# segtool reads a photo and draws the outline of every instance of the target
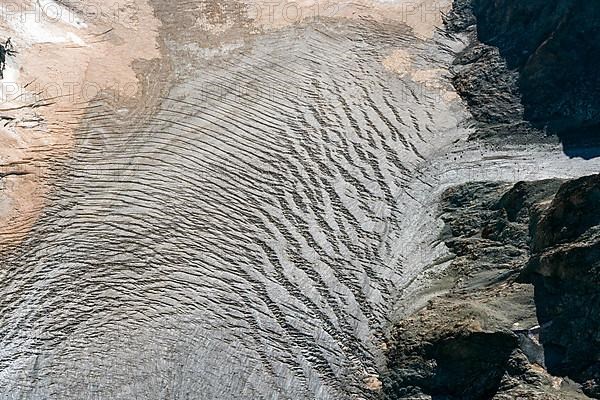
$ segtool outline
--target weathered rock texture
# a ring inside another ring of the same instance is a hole
[[[519,86],[519,71],[510,68],[497,47],[483,42],[478,37],[476,19],[472,0],[455,0],[453,10],[446,18],[445,23],[450,31],[467,33],[469,45],[457,55],[452,68],[453,78],[453,83],[457,91],[468,106],[477,129],[471,137],[491,139],[499,138],[504,139],[508,136],[512,136],[511,140],[531,141],[532,134],[541,137],[540,132],[525,119],[525,111],[521,101],[521,94]]]
[[[599,260],[600,224],[600,175],[564,182],[552,180],[517,184],[511,188],[505,184],[473,183],[449,190],[445,197],[443,211],[447,227],[444,240],[457,257],[437,282],[452,286],[447,294],[430,302],[427,307],[400,323],[393,332],[389,355],[389,372],[385,384],[389,398],[411,398],[476,399],[504,398],[553,399],[598,398],[600,309]]]
[[[568,376],[584,384],[584,392],[590,396],[600,399],[600,175],[573,180],[563,185],[548,208],[535,226],[532,239],[534,254],[527,268],[527,279],[534,283],[538,318],[542,326],[541,339],[544,344],[546,366],[551,374]]]
[[[482,42],[498,47],[509,68],[518,70],[520,74],[519,81],[526,118],[539,127],[546,127],[566,138],[584,130],[590,135],[598,137],[598,126],[600,122],[600,99],[597,94],[600,88],[600,76],[597,72],[597,66],[600,61],[600,5],[596,2],[577,0],[546,1],[542,0],[521,1],[515,0],[473,0],[473,7],[477,22],[478,36]]]
[[[457,0],[453,11],[446,20],[450,29],[473,32],[471,44],[457,60],[455,84],[471,108],[476,119],[487,124],[481,133],[498,133],[502,135],[531,133],[530,123],[533,127],[559,136],[567,153],[586,157],[597,155],[600,120],[600,99],[597,95],[600,87],[600,75],[595,72],[600,59],[600,7],[598,3],[573,0],[542,1],[538,0],[524,2],[516,0]]]

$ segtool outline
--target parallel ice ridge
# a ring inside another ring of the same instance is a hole
[[[209,63],[190,54],[192,69],[180,64],[181,76],[147,123],[118,126],[100,103],[90,108],[80,145],[52,197],[46,213],[27,242],[2,265],[0,305],[0,391],[9,398],[120,399],[145,398],[238,399],[337,399],[375,397],[362,380],[376,374],[382,358],[382,335],[396,299],[425,266],[426,257],[414,261],[416,247],[434,238],[439,222],[434,214],[435,200],[445,186],[470,178],[473,169],[537,165],[543,159],[553,174],[558,166],[574,165],[557,154],[551,163],[544,152],[512,154],[484,161],[478,149],[465,151],[467,159],[456,160],[445,150],[468,133],[462,126],[463,108],[441,101],[435,92],[384,69],[381,61],[393,48],[410,48],[418,65],[431,69],[451,63],[453,42],[424,43],[411,38],[404,29],[365,21],[289,29],[259,38],[251,48]],[[581,173],[580,162],[571,173]]]

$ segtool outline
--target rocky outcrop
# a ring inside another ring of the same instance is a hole
[[[595,2],[580,0],[531,0],[526,2],[517,0],[473,0],[473,10],[477,20],[477,30],[480,41],[498,48],[508,64],[509,69],[519,70],[519,85],[525,110],[525,117],[539,127],[545,127],[566,137],[583,129],[589,130],[588,134],[599,138],[597,129],[600,122],[600,99],[597,94],[600,88],[600,76],[597,72],[597,66],[600,61],[600,5]]]
[[[587,157],[597,155],[600,138],[600,99],[597,95],[600,88],[600,75],[595,72],[600,60],[600,7],[598,3],[579,0],[532,1],[504,0],[455,0],[454,12],[447,17],[447,24],[451,29],[470,32],[476,29],[471,38],[471,44],[457,60],[455,86],[468,103],[476,119],[487,124],[481,133],[495,133],[501,135],[531,133],[531,127],[559,136],[567,153]]]
[[[535,297],[538,318],[542,327],[541,334],[548,371],[556,375],[566,376],[583,383],[584,393],[600,399],[600,175],[574,180],[563,185],[544,214],[535,226],[532,239],[534,251],[525,275],[535,286]]]
[[[477,128],[471,138],[484,138],[491,140],[498,138],[505,139],[508,135],[512,136],[511,140],[531,141],[531,137],[535,135],[538,139],[543,136],[540,131],[530,124],[525,118],[525,111],[521,101],[521,95],[519,87],[519,75],[518,71],[510,69],[498,48],[480,41],[477,36],[476,21],[471,0],[455,0],[453,10],[446,18],[446,24],[449,31],[467,33],[468,41],[466,48],[457,55],[451,70],[453,76],[452,81],[455,88],[467,105]]]
[[[384,382],[388,398],[499,399],[559,399],[598,398],[600,362],[600,268],[600,209],[598,199],[600,191],[600,174],[571,181],[550,180],[510,185],[495,183],[472,183],[449,190],[444,198],[443,217],[447,225],[443,238],[456,257],[446,271],[436,279],[439,284],[452,287],[446,294],[433,300],[423,309],[396,325],[392,333],[389,348],[389,372]]]
[[[401,339],[390,352],[392,373],[388,378],[390,398],[411,398],[424,394],[470,399],[490,397],[497,390],[512,352],[518,345],[518,337],[507,330],[503,330],[501,323],[480,307],[454,299],[434,301],[423,311],[401,324],[395,333],[396,337]],[[493,354],[488,352],[488,348],[494,348]]]
[[[512,185],[499,183],[471,183],[450,189],[443,200],[442,213],[446,225],[442,239],[456,256],[448,268],[434,278],[434,291],[443,293],[413,315],[397,323],[391,332],[388,349],[388,371],[383,386],[386,397],[392,399],[573,399],[600,398],[600,198],[600,174],[566,182],[558,179]],[[589,157],[594,156],[600,118],[600,76],[594,72],[600,58],[600,28],[597,23],[600,12],[599,4],[574,0],[541,1],[493,0],[455,0],[453,11],[445,18],[448,29],[468,34],[470,44],[457,56],[452,70],[454,86],[468,105],[477,128],[474,137],[505,141],[507,136],[529,142],[545,140],[544,133],[558,134],[568,154]]]

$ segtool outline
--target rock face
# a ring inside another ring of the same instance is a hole
[[[397,329],[396,336],[402,339],[390,354],[393,360],[388,392],[391,398],[412,398],[423,393],[454,398],[489,398],[497,390],[512,352],[519,345],[517,336],[500,328],[499,322],[493,318],[480,307],[473,307],[470,303],[451,300],[432,303],[427,310],[408,320]],[[488,352],[491,347],[494,351]]]
[[[446,18],[445,22],[449,31],[467,33],[469,43],[467,47],[457,55],[452,69],[454,86],[468,106],[477,128],[472,138],[480,138],[493,139],[498,138],[505,139],[508,135],[512,136],[511,140],[522,140],[531,141],[532,134],[542,135],[525,119],[525,112],[521,99],[521,94],[519,86],[519,71],[510,68],[500,51],[497,47],[483,42],[478,37],[474,7],[471,0],[455,0],[453,10]]]
[[[434,291],[443,293],[414,314],[396,324],[391,333],[388,349],[388,374],[383,378],[385,397],[392,399],[580,399],[600,397],[600,174],[570,181],[548,180],[513,185],[487,182],[471,183],[448,190],[443,200],[442,217],[446,224],[442,239],[456,256],[447,269],[434,276]],[[594,71],[600,60],[600,6],[596,3],[573,0],[540,1],[492,0],[457,0],[445,23],[449,29],[467,33],[471,44],[455,58],[453,84],[471,109],[477,128],[474,137],[491,140],[521,138],[525,141],[542,140],[542,131],[558,134],[568,153],[592,157],[600,119],[600,76]]]
[[[554,1],[534,0],[525,2],[516,0],[473,0],[473,8],[477,21],[478,36],[481,41],[499,48],[510,69],[517,69],[520,73],[519,85],[521,90],[526,118],[539,127],[545,127],[566,137],[570,136],[577,131],[586,130],[597,138],[597,128],[600,123],[600,100],[597,95],[600,85],[600,75],[596,72],[600,57],[600,5],[596,2],[580,0],[558,0]]]
[[[600,75],[595,72],[600,59],[600,7],[598,3],[579,0],[534,1],[502,0],[456,0],[454,14],[449,15],[447,23],[454,30],[470,31],[476,22],[476,38],[456,62],[463,67],[457,69],[455,84],[473,110],[476,120],[494,123],[494,129],[499,130],[497,125],[512,122],[510,130],[500,129],[503,136],[513,133],[530,132],[519,123],[522,118],[536,128],[559,136],[567,153],[587,157],[597,155],[596,148],[600,139],[598,128],[600,124],[600,100],[597,95],[600,87]],[[514,101],[516,95],[521,101]]]
[[[600,250],[600,211],[597,205],[600,188],[600,174],[571,181],[550,180],[517,184],[512,187],[496,183],[474,183],[451,189],[446,194],[443,208],[446,231],[444,240],[457,257],[439,279],[440,285],[452,286],[447,294],[430,302],[427,307],[398,324],[393,332],[389,353],[389,373],[384,384],[389,398],[493,399],[525,398],[530,399],[599,398],[600,345],[598,334],[600,330]]]
[[[538,318],[542,326],[541,339],[544,344],[546,364],[549,372],[556,375],[566,375],[584,384],[585,393],[597,399],[600,395],[600,175],[570,181],[562,186],[549,207],[535,227],[532,239],[535,253],[529,264],[526,275],[535,286],[535,297]]]

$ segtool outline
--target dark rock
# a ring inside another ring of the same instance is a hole
[[[517,0],[473,0],[473,11],[477,19],[478,38],[483,42],[499,48],[502,55],[507,61],[509,69],[517,69],[520,73],[519,85],[525,108],[525,117],[539,127],[547,127],[553,132],[566,135],[574,128],[591,127],[600,123],[600,75],[596,72],[600,59],[600,6],[597,2],[581,0],[558,0],[554,1],[538,0],[521,1]]]
[[[600,175],[570,181],[552,180],[519,183],[511,187],[501,183],[471,183],[449,189],[443,198],[442,217],[446,223],[444,240],[456,257],[444,273],[444,284],[448,287],[448,276],[455,280],[450,290],[432,301],[423,309],[397,324],[391,335],[389,350],[388,375],[383,379],[387,398],[419,398],[423,396],[442,399],[570,399],[599,398],[600,376],[600,200]]]
[[[532,257],[524,276],[534,284],[537,315],[542,327],[540,337],[544,347],[547,368],[550,373],[560,376],[567,376],[584,384],[584,393],[598,398],[598,386],[600,379],[600,231],[600,175],[595,175],[567,182],[562,185],[549,207],[532,230],[535,253]]]
[[[538,251],[550,246],[569,241],[573,241],[589,229],[600,224],[600,175],[585,177],[565,183],[559,190],[550,207],[535,229],[534,238],[534,248]]]
[[[466,303],[446,301],[434,302],[414,318],[405,321],[398,328],[396,333],[398,340],[389,356],[392,361],[389,366],[393,372],[387,379],[387,392],[390,397],[410,396],[420,392],[430,395],[450,399],[488,399],[497,391],[511,354],[518,345],[517,336],[508,330],[497,329],[497,321],[482,309],[475,308]],[[444,310],[443,315],[438,315],[436,310]]]
[[[524,135],[539,139],[539,131],[558,135],[567,154],[587,158],[600,155],[600,78],[596,68],[600,62],[600,3],[581,0],[557,0],[548,2],[544,0],[455,0],[454,9],[445,19],[448,29],[471,33],[471,43],[456,60],[454,84],[458,92],[467,103],[479,127],[475,136],[488,138]],[[476,36],[471,32],[476,21]]]

